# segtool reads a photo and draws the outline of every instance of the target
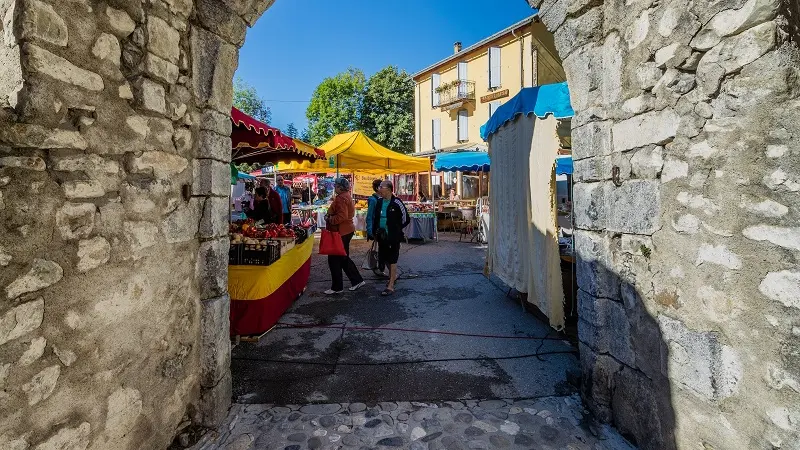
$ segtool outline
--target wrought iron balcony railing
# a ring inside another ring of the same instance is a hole
[[[473,81],[461,80],[456,82],[443,85],[439,93],[439,107],[445,109],[459,103],[464,103],[472,101],[475,101],[475,82]]]

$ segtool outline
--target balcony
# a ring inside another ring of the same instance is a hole
[[[449,111],[460,107],[469,102],[475,102],[476,97],[475,92],[475,81],[458,80],[453,82],[444,84],[438,89],[439,97],[439,102],[438,107],[443,111]]]

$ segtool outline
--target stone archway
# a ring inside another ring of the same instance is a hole
[[[162,448],[182,423],[214,424],[223,417],[230,402],[230,352],[227,332],[226,253],[231,84],[245,30],[273,3],[269,0],[160,0],[147,3],[118,0],[7,0],[0,2],[5,40],[0,71],[0,211],[5,226],[0,234],[0,283],[6,301],[0,309],[1,442],[50,448],[69,442],[77,448]],[[796,0],[638,1],[528,0],[555,35],[575,105],[576,212],[582,316],[581,347],[586,402],[600,418],[613,422],[645,448],[667,448],[700,442],[716,448],[748,448],[796,442],[798,417],[797,292],[799,157],[797,6]],[[658,420],[669,409],[679,420]]]

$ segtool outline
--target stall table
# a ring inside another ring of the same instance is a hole
[[[438,239],[437,228],[438,219],[436,213],[414,212],[409,212],[410,222],[408,226],[404,229],[404,233],[407,239],[411,239],[434,240]],[[355,229],[357,233],[366,233],[366,220],[367,210],[357,210],[353,219]],[[321,228],[325,228],[325,222],[324,218],[328,209],[321,209],[317,211],[317,225]]]
[[[277,261],[269,266],[253,266],[231,265],[228,269],[228,288],[231,300],[230,315],[230,336],[263,334],[277,323],[280,317],[304,291],[309,280],[314,240],[313,234],[307,238],[305,242],[292,248]]]

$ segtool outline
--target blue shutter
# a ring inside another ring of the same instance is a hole
[[[501,87],[501,49],[498,47],[491,47],[489,50],[489,86],[491,89]]]
[[[467,141],[469,136],[468,129],[468,114],[467,110],[463,109],[458,112],[458,140],[462,142]]]
[[[432,107],[435,108],[439,106],[440,102],[439,93],[435,91],[440,85],[440,76],[438,73],[432,75],[431,82],[431,89]]]

